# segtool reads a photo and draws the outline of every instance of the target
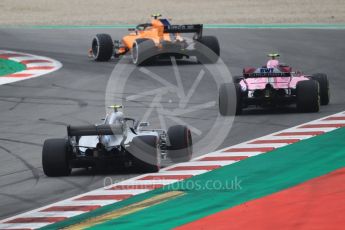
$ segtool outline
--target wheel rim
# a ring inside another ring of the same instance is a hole
[[[155,149],[156,147],[156,153],[157,161],[156,168],[157,166],[157,171],[159,171],[161,167],[161,157],[160,153],[159,148],[158,138],[156,138]]]
[[[97,58],[99,53],[99,45],[98,40],[99,39],[95,38],[92,43],[92,53],[94,58]]]
[[[138,61],[138,46],[136,42],[135,42],[132,49],[132,60],[135,65]]]
[[[330,100],[330,91],[328,87],[327,89],[327,96],[328,96],[327,100],[328,98],[327,102],[331,101]]]
[[[189,161],[192,157],[192,146],[191,148],[192,144],[192,139],[190,130],[188,128],[186,137],[187,147],[188,155],[188,159]]]
[[[330,100],[330,96],[329,83],[327,79],[327,103],[325,104],[328,104]]]

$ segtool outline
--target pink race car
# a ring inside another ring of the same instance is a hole
[[[241,114],[243,108],[246,108],[252,105],[265,107],[270,106],[278,106],[283,105],[296,104],[299,111],[304,112],[319,112],[320,105],[325,105],[329,104],[330,98],[329,82],[326,74],[320,73],[310,75],[306,75],[299,71],[292,71],[292,67],[280,64],[277,58],[280,54],[269,54],[270,59],[265,66],[258,68],[249,67],[243,69],[243,75],[239,76],[233,77],[234,84],[228,83],[221,85],[219,91],[219,108],[220,114],[224,116],[235,114]],[[236,97],[236,102],[231,94],[230,93],[235,86]],[[236,111],[232,111],[232,108],[236,108]],[[236,107],[232,105],[236,103]]]

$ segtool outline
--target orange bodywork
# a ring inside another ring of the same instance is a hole
[[[164,33],[164,26],[162,22],[158,19],[152,19],[151,22],[151,26],[148,27],[143,30],[136,30],[128,35],[124,36],[122,39],[123,48],[122,46],[118,51],[119,53],[120,54],[127,52],[130,48],[131,50],[136,39],[141,38],[147,38],[153,40],[157,47],[159,47],[160,42],[163,40],[167,41],[171,41],[171,37],[169,33]],[[175,36],[175,39],[178,40],[182,41],[182,37],[178,34],[176,32]]]

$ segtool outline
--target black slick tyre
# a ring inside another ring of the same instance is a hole
[[[67,176],[71,174],[71,168],[69,164],[70,154],[68,150],[68,146],[67,141],[66,139],[47,139],[44,143],[42,153],[42,160],[43,170],[46,176],[52,177]]]
[[[185,162],[189,161],[192,157],[193,153],[193,146],[191,132],[186,126],[180,125],[174,125],[176,126],[172,126],[168,129],[167,133],[169,140],[170,145],[168,148],[168,157],[174,162]]]
[[[320,108],[319,84],[317,81],[313,80],[304,80],[306,81],[301,81],[297,83],[296,91],[297,109],[301,112],[318,112]]]
[[[130,153],[134,158],[134,166],[136,170],[146,173],[157,172],[160,170],[160,153],[158,145],[158,138],[155,136],[147,135],[149,136],[137,136],[133,138],[131,146],[129,151]]]
[[[218,39],[214,36],[203,36],[197,40],[198,43],[196,44],[197,56],[198,61],[202,63],[203,64],[214,63],[218,61],[220,54],[220,48]]]
[[[92,48],[91,46],[92,52],[92,56],[95,61],[101,61],[99,62],[105,61],[109,61],[114,51],[114,45],[111,36],[107,34],[98,34],[93,38],[92,43]]]
[[[220,85],[218,98],[219,102],[219,111],[222,116],[229,116],[234,115],[233,107],[234,108],[235,106],[235,115],[240,115],[242,112],[243,107],[242,104],[242,96],[241,87],[239,83],[232,84],[230,83],[225,83],[225,84]],[[233,96],[230,92],[234,89],[232,88],[235,87],[235,97],[237,98],[233,98]],[[233,104],[236,103],[236,105]]]
[[[133,64],[138,65],[136,66],[144,65],[148,63],[153,59],[155,52],[155,44],[153,40],[149,39],[136,39],[133,44],[132,49],[132,53],[131,51],[132,56],[132,60]]]
[[[327,75],[323,73],[317,73],[312,75],[312,79],[317,81],[319,83],[320,91],[320,101],[321,105],[328,105],[330,101],[330,96],[329,81]]]

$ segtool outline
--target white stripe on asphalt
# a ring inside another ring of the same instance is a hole
[[[52,224],[53,223],[48,222],[44,222],[42,223],[6,223],[4,224],[0,223],[0,229],[37,229],[43,227],[47,225]]]
[[[119,195],[126,194],[133,195],[140,194],[151,190],[147,189],[137,189],[119,190],[102,189],[100,190],[92,191],[84,195]]]
[[[43,212],[37,212],[28,214],[26,217],[67,217],[67,218],[78,215],[85,213],[87,211],[45,211]]]
[[[161,170],[161,171],[157,173],[147,174],[141,177],[152,176],[157,176],[157,177],[161,176],[163,177],[169,175],[178,175],[176,176],[183,175],[198,175],[206,172],[209,170],[187,170],[171,171],[167,171]]]
[[[117,201],[111,200],[68,200],[55,204],[54,206],[89,206],[96,205],[103,206],[115,203]],[[51,207],[53,207],[52,206],[48,206]]]
[[[39,67],[46,66],[55,67],[55,64],[54,63],[46,62],[44,63],[32,63],[26,64],[27,69],[28,68],[35,67]]]
[[[180,180],[174,180],[170,179],[168,180],[139,180],[125,181],[111,185],[110,187],[112,187],[118,185],[154,185],[161,184],[165,185],[177,182]],[[144,177],[142,176],[144,175],[139,175],[141,176],[136,177],[136,179]]]
[[[163,171],[166,170],[177,167],[184,166],[213,166],[215,165],[224,166],[235,162],[233,161],[221,161],[217,162],[211,161],[194,161],[193,159],[193,161],[181,163],[164,168]]]

